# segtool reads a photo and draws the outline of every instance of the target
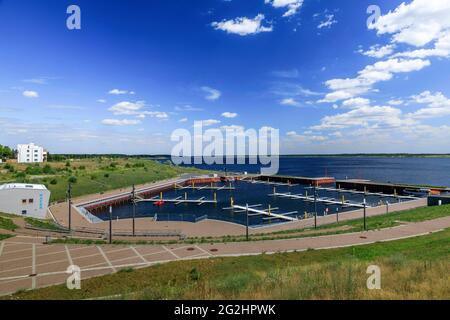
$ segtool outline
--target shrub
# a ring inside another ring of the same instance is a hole
[[[104,176],[105,178],[109,178],[109,173],[105,173]]]
[[[77,182],[77,178],[75,176],[71,176],[68,180],[69,183],[76,183]]]
[[[56,185],[57,184],[57,180],[56,179],[52,179],[50,182],[51,185]]]

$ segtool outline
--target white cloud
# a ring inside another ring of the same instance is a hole
[[[139,114],[141,109],[145,107],[145,102],[143,101],[132,102],[126,101],[125,101],[117,103],[107,110],[112,111],[114,115],[137,115]]]
[[[194,107],[190,105],[186,105],[182,106],[176,106],[174,109],[179,112],[196,112],[203,111],[203,109],[201,108]]]
[[[188,118],[183,118],[181,119],[177,122],[184,123],[188,121]]]
[[[271,4],[274,8],[287,8],[288,10],[283,15],[283,17],[288,17],[293,15],[297,13],[300,8],[302,7],[304,0],[265,0],[266,5],[267,4]]]
[[[367,92],[371,90],[373,85],[379,82],[391,80],[396,73],[406,73],[414,71],[418,71],[431,64],[429,60],[415,59],[401,59],[396,58],[377,62],[375,64],[366,66],[363,70],[359,71],[357,78],[335,79],[329,80],[325,83],[329,89],[333,90],[334,92],[327,94],[324,99],[323,99],[318,102],[335,102],[341,100],[348,99]]]
[[[105,103],[108,102],[104,99],[98,99],[97,102],[100,103]]]
[[[213,125],[220,124],[221,122],[221,121],[213,119],[207,119],[209,120],[204,120],[196,121],[197,123],[202,125],[204,127],[212,126]]]
[[[223,114],[222,112],[222,117],[229,118],[235,118],[239,115],[236,113],[228,112],[224,112]]]
[[[102,119],[102,124],[112,126],[132,126],[141,124],[141,122],[140,120],[136,120],[122,119],[123,120],[115,119],[104,119],[103,121]]]
[[[377,45],[371,46],[369,50],[366,51],[360,50],[358,52],[366,56],[377,58],[379,59],[392,54],[393,53],[396,46],[392,44],[383,46]]]
[[[403,2],[394,10],[385,15],[381,16],[373,25],[369,26],[369,29],[375,29],[379,35],[386,34],[392,34],[392,42],[404,43],[418,47],[421,47],[441,37],[443,33],[450,28],[450,2],[446,0],[414,0],[407,4]]]
[[[327,28],[331,28],[332,25],[338,23],[338,21],[334,19],[334,15],[332,14],[328,14],[326,15],[325,16],[325,20],[321,21],[319,25],[317,27],[318,29]]]
[[[389,100],[388,103],[390,105],[396,106],[403,105],[404,103],[404,101],[399,99],[391,99],[393,100]]]
[[[342,104],[344,107],[351,108],[351,109],[358,108],[362,106],[365,106],[370,105],[370,100],[368,99],[358,97],[356,98],[352,98],[344,101]]]
[[[219,99],[221,96],[222,95],[220,91],[216,89],[206,86],[204,86],[200,88],[202,89],[201,90],[208,94],[205,97],[206,100],[214,101]]]
[[[348,112],[324,117],[321,121],[321,124],[311,128],[314,130],[333,130],[354,127],[398,127],[404,124],[406,125],[410,125],[414,123],[414,121],[402,118],[402,111],[398,109],[388,106],[362,106]]]
[[[328,140],[328,137],[320,135],[300,134],[299,134],[295,131],[290,131],[286,134],[289,139],[290,139],[296,142],[302,143],[321,142]]]
[[[24,97],[31,98],[38,98],[39,96],[38,92],[34,91],[26,90],[27,91],[23,91],[23,93],[22,93]]]
[[[114,89],[113,89],[108,92],[108,93],[112,95],[118,95],[131,94],[135,94],[134,91],[129,92],[128,90]]]
[[[433,95],[430,91],[426,91],[416,96],[413,96],[413,101],[419,104],[427,104],[427,108],[422,108],[413,113],[408,114],[409,118],[416,119],[437,118],[445,116],[450,115],[450,99],[446,97],[440,92],[434,93]]]
[[[281,106],[282,105],[293,106],[297,107],[302,105],[299,102],[292,98],[286,98],[280,101]]]
[[[263,32],[270,32],[273,30],[272,26],[263,26],[262,23],[265,17],[263,14],[259,14],[253,19],[245,17],[240,17],[230,20],[224,20],[220,22],[213,22],[211,25],[217,30],[221,30],[231,34],[237,34],[241,36],[245,36],[249,35],[256,34]]]

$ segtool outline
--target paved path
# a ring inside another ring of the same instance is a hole
[[[383,241],[389,241],[423,235],[450,227],[450,216],[439,219],[416,223],[411,223],[387,229],[367,232],[324,236],[308,238],[252,242],[187,245],[136,245],[132,246],[126,245],[115,246],[106,245],[96,246],[55,244],[51,245],[42,244],[43,239],[34,237],[16,237],[0,242],[0,295],[16,292],[17,290],[43,287],[51,285],[65,283],[68,276],[65,272],[70,264],[74,264],[80,267],[82,271],[82,279],[113,273],[123,268],[132,267],[138,268],[171,261],[180,260],[202,259],[213,257],[254,255],[264,253],[303,251],[309,248],[324,249],[368,244]]]

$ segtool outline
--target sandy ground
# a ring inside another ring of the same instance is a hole
[[[22,289],[31,289],[65,283],[68,277],[66,270],[71,265],[76,265],[81,268],[81,275],[82,279],[93,277],[116,272],[123,268],[133,267],[137,268],[149,266],[158,263],[162,263],[179,260],[204,259],[214,257],[255,255],[265,253],[267,254],[281,252],[304,251],[310,248],[319,249],[324,249],[368,244],[376,242],[389,241],[423,235],[450,227],[450,217],[415,223],[410,223],[391,228],[366,232],[334,235],[306,238],[251,242],[227,243],[188,245],[144,245],[140,246],[120,245],[102,245],[96,246],[55,244],[51,245],[43,244],[43,238],[20,236],[0,242],[0,295],[10,294]]]

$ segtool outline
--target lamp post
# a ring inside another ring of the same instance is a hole
[[[112,206],[110,206],[109,211],[110,216],[109,227],[109,243],[112,244]]]
[[[68,202],[68,225],[69,233],[71,233],[71,207],[72,203],[71,198],[72,197],[71,192],[72,186],[71,188],[71,183],[69,183],[67,192]]]
[[[248,208],[249,208],[247,203],[246,206],[246,241],[249,241],[249,219]]]
[[[314,184],[314,228],[317,229],[317,195],[316,184]]]
[[[366,197],[364,194],[363,206],[364,206],[363,210],[364,218],[364,230],[367,231],[366,218]]]
[[[134,238],[135,236],[135,218],[136,210],[135,193],[135,186],[133,183],[132,190],[132,203],[133,207],[132,220],[132,234]]]

